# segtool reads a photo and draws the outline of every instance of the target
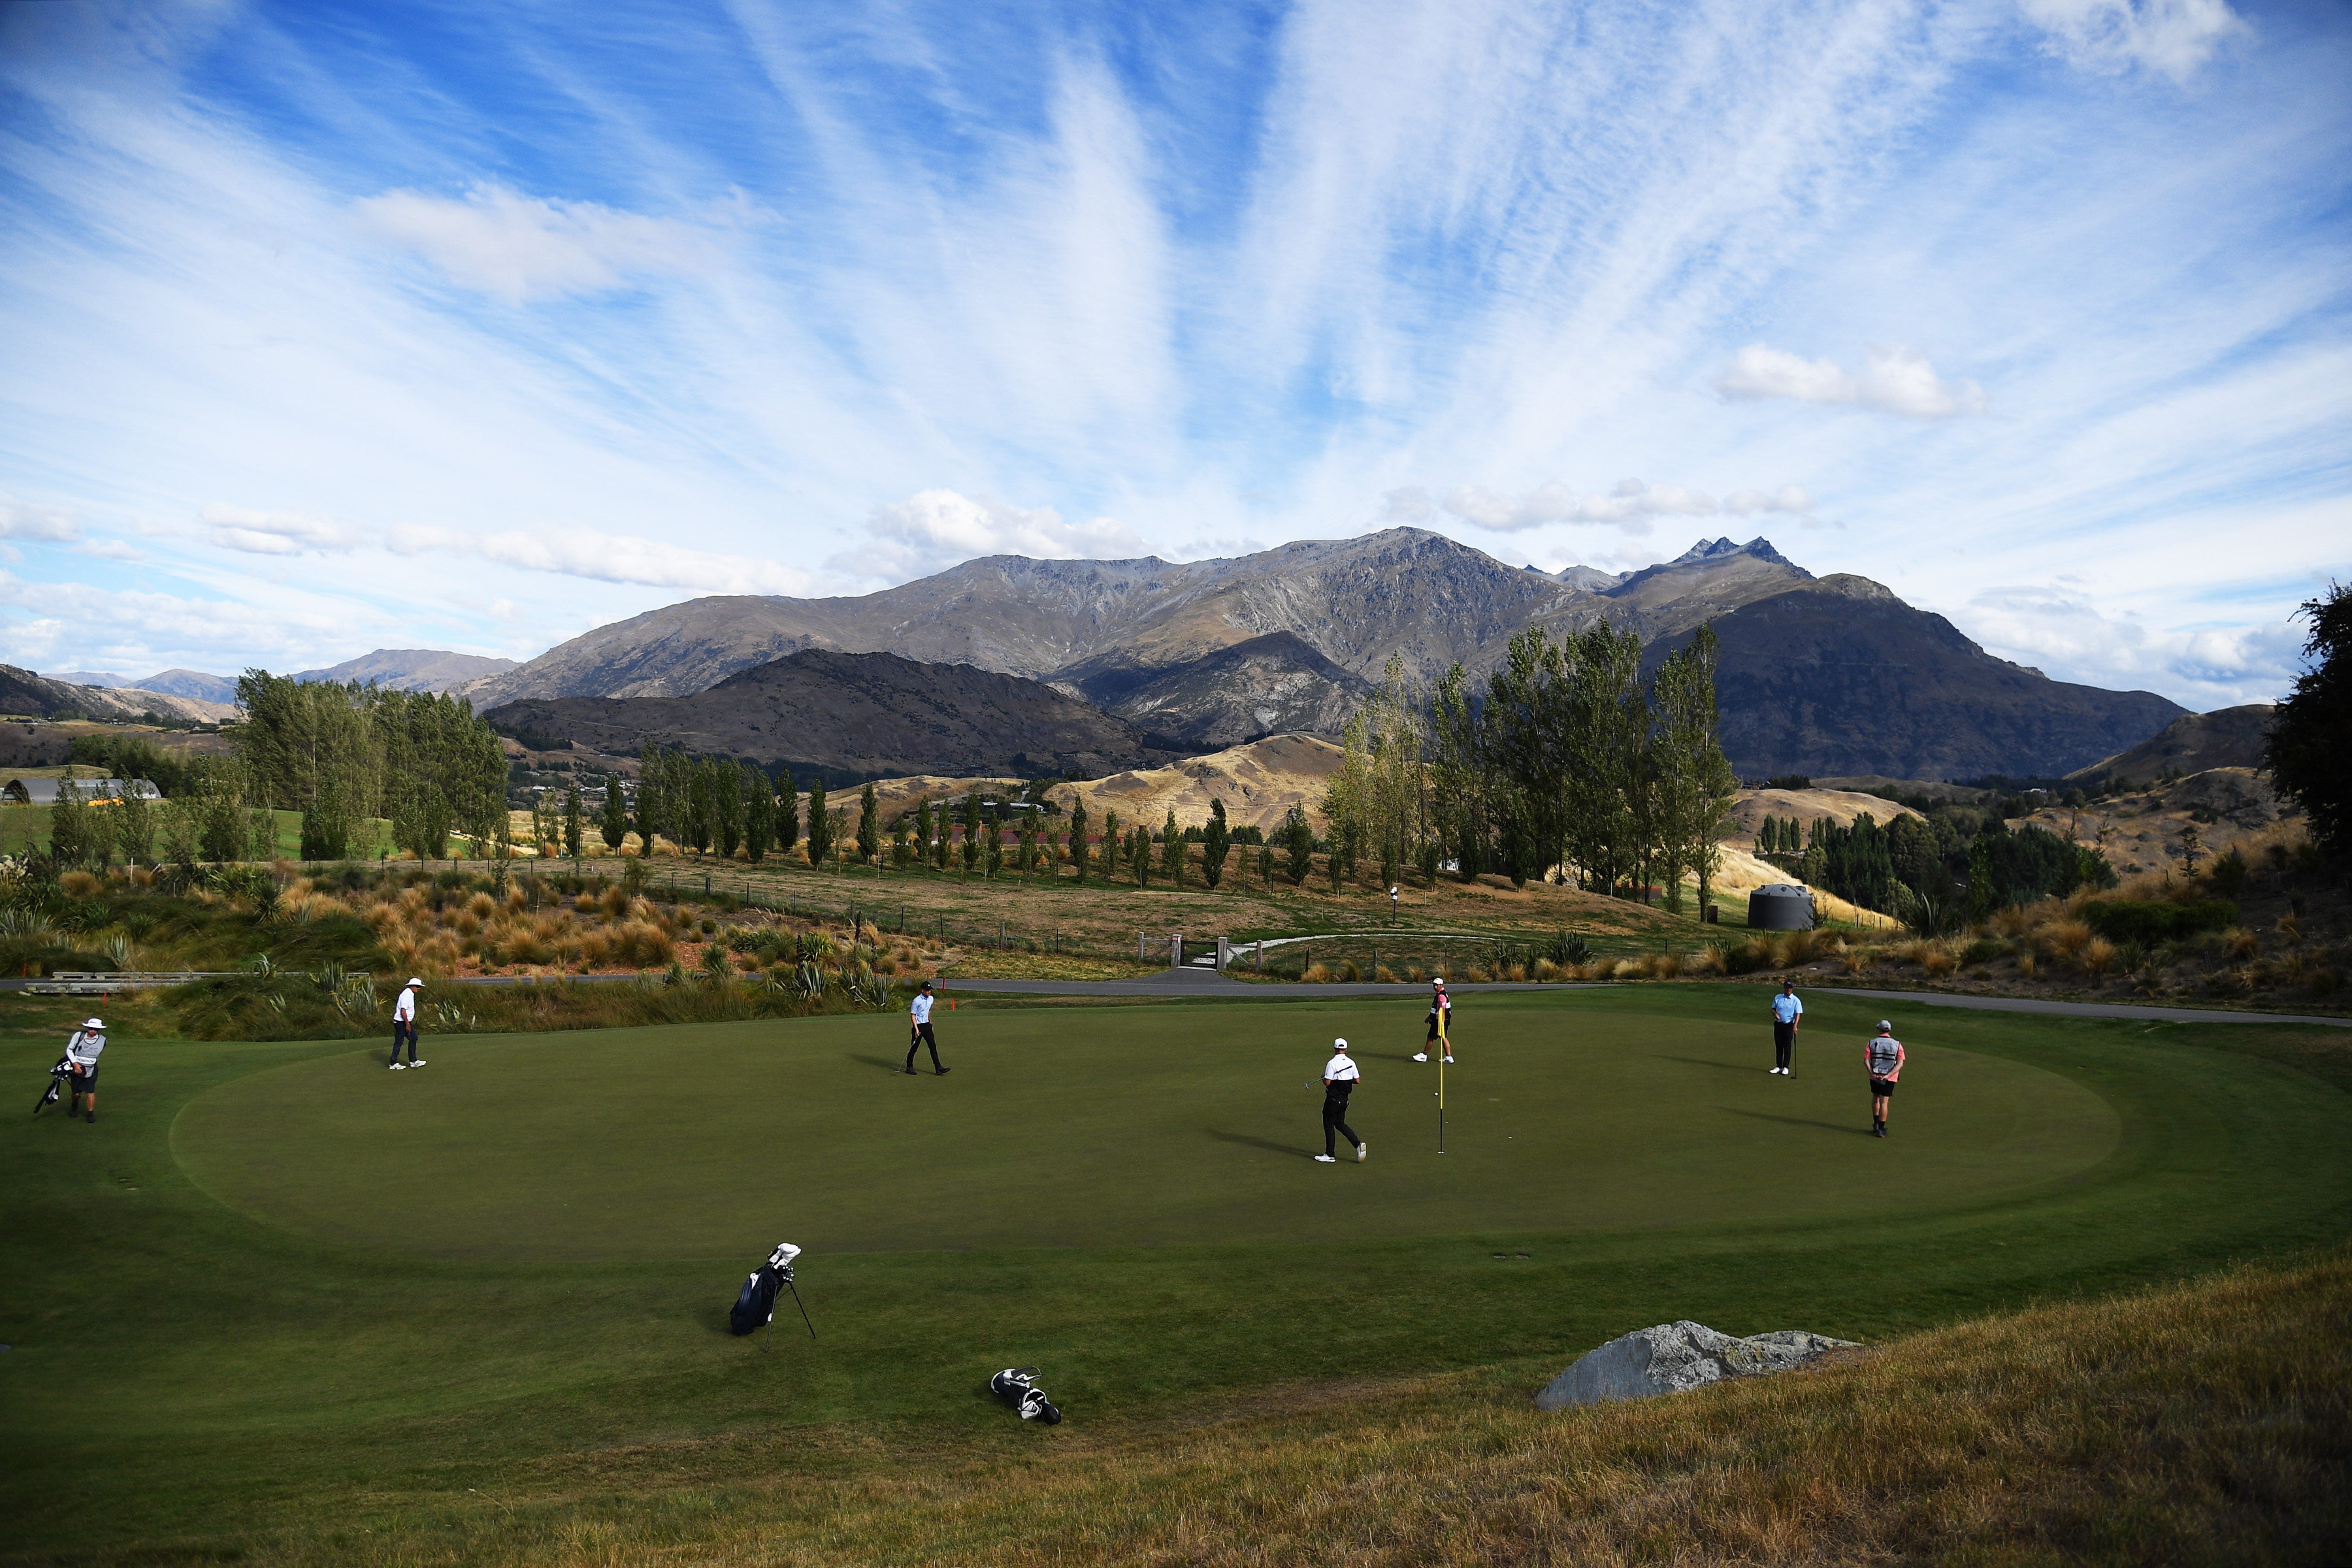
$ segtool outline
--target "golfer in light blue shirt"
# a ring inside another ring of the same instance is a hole
[[[1793,1047],[1803,1007],[1793,988],[1793,982],[1784,981],[1781,992],[1772,999],[1770,1005],[1774,1026],[1776,1065],[1769,1070],[1776,1075],[1792,1076]]]

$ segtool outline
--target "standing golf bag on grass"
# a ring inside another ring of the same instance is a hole
[[[1033,1380],[1037,1367],[1004,1369],[991,1379],[991,1391],[1007,1404],[1016,1406],[1024,1420],[1039,1420],[1049,1426],[1059,1424],[1062,1415]]]
[[[32,1113],[37,1116],[44,1108],[58,1101],[71,1073],[70,1058],[62,1055],[49,1071],[50,1080],[44,1093],[37,1101]]]
[[[752,1334],[764,1325],[772,1326],[779,1292],[791,1289],[797,1306],[799,1302],[793,1279],[793,1262],[803,1249],[790,1243],[780,1244],[762,1265],[749,1276],[730,1315],[730,1331],[738,1337]],[[809,1324],[811,1335],[814,1338],[813,1323]],[[806,1322],[805,1307],[801,1307]]]

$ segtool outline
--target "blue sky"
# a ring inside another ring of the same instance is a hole
[[[1232,6],[88,5],[0,6],[0,659],[47,670],[305,668],[383,647],[445,647],[524,658],[593,626],[700,593],[861,593],[985,553],[1196,558],[1411,522],[1520,563],[1640,566],[1716,535],[1766,536],[1805,566],[1874,577],[2006,656],[2064,679],[2156,689],[2198,709],[2276,696],[2297,666],[2294,606],[2352,568],[2351,15],[2341,5],[2189,0]]]

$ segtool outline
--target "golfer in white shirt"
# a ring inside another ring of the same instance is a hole
[[[1368,1157],[1368,1145],[1354,1133],[1345,1120],[1352,1089],[1360,1079],[1360,1068],[1349,1055],[1349,1044],[1343,1037],[1333,1041],[1333,1055],[1323,1071],[1326,1093],[1323,1108],[1323,1125],[1326,1146],[1325,1152],[1315,1157],[1318,1163],[1336,1163],[1335,1134],[1345,1138],[1354,1149],[1360,1163]]]
[[[421,978],[412,977],[406,983],[395,1002],[393,1012],[394,1039],[390,1067],[392,1070],[404,1070],[406,1066],[421,1067],[427,1064],[416,1055],[417,1032],[416,1020],[418,1001],[423,984]],[[405,1065],[399,1059],[404,1041],[406,1046],[410,1060]]]
[[[88,1123],[94,1123],[96,1086],[98,1079],[99,1059],[105,1047],[102,1021],[93,1016],[70,1036],[64,1050],[70,1068],[68,1080],[71,1091],[68,1100],[68,1120],[82,1114]]]
[[[915,1058],[919,1048],[928,1046],[936,1074],[942,1077],[950,1070],[941,1066],[930,1020],[934,1001],[931,982],[925,980],[920,985],[910,1005],[910,1042],[903,1071],[908,1075],[916,1075]]]

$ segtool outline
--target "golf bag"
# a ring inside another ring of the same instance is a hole
[[[1004,1369],[991,1379],[991,1390],[1000,1399],[1016,1407],[1023,1420],[1039,1420],[1049,1426],[1059,1424],[1062,1415],[1033,1380],[1037,1367]]]
[[[730,1315],[730,1332],[739,1337],[751,1334],[772,1321],[779,1294],[793,1283],[793,1261],[803,1250],[791,1243],[780,1244],[767,1260],[749,1276]]]
[[[32,1113],[37,1116],[43,1109],[59,1100],[71,1075],[70,1058],[62,1055],[49,1071],[49,1082],[41,1097],[37,1101]]]

